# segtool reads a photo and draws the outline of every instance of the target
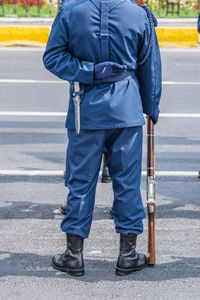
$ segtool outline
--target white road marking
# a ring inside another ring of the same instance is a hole
[[[0,175],[3,176],[48,176],[50,177],[55,176],[59,176],[64,177],[65,175],[65,171],[50,171],[30,170],[0,170]],[[197,177],[199,176],[199,172],[195,171],[156,171],[156,176],[160,177],[167,176],[177,177],[181,176],[186,177]],[[147,175],[146,171],[142,171],[142,176],[146,176]],[[102,174],[100,171],[100,175]]]
[[[59,209],[55,209],[54,211],[53,209],[53,213],[56,215],[60,215],[60,213],[61,213]]]
[[[67,113],[65,112],[40,112],[22,111],[0,111],[0,116],[8,116],[31,117],[66,117]],[[200,113],[160,113],[160,117],[175,118],[200,118]]]
[[[15,176],[60,176],[64,177],[65,172],[63,171],[49,171],[31,170],[0,170],[0,175]]]
[[[199,176],[199,172],[187,171],[155,171],[155,175],[159,177],[167,176],[178,177],[197,177]],[[147,172],[146,171],[142,171],[142,176],[147,176]],[[102,176],[102,171],[100,171],[99,175]]]
[[[164,52],[169,52],[184,53],[199,53],[200,51],[200,47],[189,47],[185,48],[167,47],[166,48],[162,47],[161,49],[160,47],[161,53]]]
[[[0,116],[29,116],[44,117],[42,116],[47,117],[66,117],[66,112],[35,112],[27,111],[29,112],[25,111],[0,111]]]
[[[194,82],[187,81],[185,82],[169,81],[163,81],[162,84],[165,85],[200,85],[200,81]]]
[[[91,255],[96,254],[101,254],[101,251],[97,250],[92,250],[87,253],[87,254]]]
[[[156,176],[160,177],[161,176],[170,176],[175,177],[179,176],[188,177],[197,177],[199,176],[199,172],[187,171],[156,171]],[[142,175],[145,176],[146,176],[146,171],[142,172]]]
[[[3,84],[8,84],[6,83],[13,84],[19,83],[24,84],[67,84],[67,82],[66,81],[58,80],[42,80],[24,79],[0,79],[0,83]],[[196,85],[200,85],[200,81],[192,81],[194,82],[186,81],[181,82],[175,81],[162,81],[163,85]]]
[[[66,84],[66,81],[52,80],[33,80],[29,79],[31,80],[17,79],[0,79],[0,83],[15,83],[32,84],[64,84],[62,83]]]
[[[160,116],[161,117],[176,118],[200,118],[200,113],[160,113],[159,117]]]

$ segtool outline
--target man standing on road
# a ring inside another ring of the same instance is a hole
[[[143,112],[151,116],[155,124],[158,120],[161,89],[161,66],[160,53],[154,26],[156,19],[148,8],[127,0],[71,0],[63,3],[61,9],[54,22],[43,58],[45,67],[59,78],[70,81],[70,98],[66,126],[68,130],[68,143],[66,165],[66,176],[65,183],[69,190],[66,215],[62,221],[61,228],[67,235],[67,249],[63,254],[54,256],[52,260],[52,267],[75,276],[84,275],[83,249],[83,240],[89,236],[95,199],[95,193],[102,156],[105,146],[109,154],[109,169],[113,184],[114,196],[113,215],[116,226],[116,232],[120,233],[120,251],[116,268],[116,275],[126,275],[146,267],[146,256],[136,252],[136,243],[137,235],[143,232],[143,220],[145,216],[140,191],[141,166],[142,154],[142,127],[144,123]],[[81,96],[80,115],[76,100]],[[78,82],[81,90],[77,89]]]

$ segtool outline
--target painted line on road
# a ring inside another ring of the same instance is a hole
[[[200,113],[160,113],[159,116],[161,117],[176,118],[200,118]]]
[[[200,81],[198,82],[199,81],[195,82],[192,82],[188,81],[184,82],[170,81],[163,81],[162,84],[165,85],[200,85]]]
[[[198,177],[200,174],[200,172],[190,171],[155,171],[155,176],[162,177],[169,177],[167,176],[176,177]],[[147,172],[146,171],[142,171],[142,176],[147,176]],[[100,176],[102,175],[102,171],[100,171]]]
[[[65,112],[40,112],[22,111],[0,111],[0,116],[8,116],[31,117],[66,117],[67,113]],[[200,113],[160,113],[160,117],[175,118],[200,118]]]
[[[54,171],[26,170],[0,170],[0,176],[50,176],[48,177],[55,176],[60,176],[64,177],[65,175],[65,171]],[[163,177],[163,176],[182,177],[197,177],[199,176],[199,172],[195,171],[157,171],[156,174],[156,176]],[[147,175],[146,171],[142,171],[142,176],[146,176]]]
[[[1,116],[28,116],[33,117],[31,116],[42,117],[66,117],[67,113],[65,112],[33,112],[29,111],[31,112],[24,111],[20,112],[22,111],[4,111],[2,112],[1,110],[0,115]]]
[[[156,174],[156,176],[168,176],[177,177],[181,176],[186,177],[197,177],[199,176],[199,172],[187,171],[159,171],[155,172]],[[142,172],[142,175],[145,176],[146,176],[146,171]]]
[[[160,48],[162,54],[162,52],[170,52],[174,53],[172,52],[179,53],[199,53],[200,51],[200,47],[193,47],[179,48],[171,47],[167,47],[165,48]]]
[[[6,83],[13,84],[19,83],[24,84],[66,84],[66,81],[56,80],[43,80],[21,79],[0,79],[0,83],[3,84],[8,84]],[[189,81],[184,81],[180,82],[174,81],[163,81],[162,84],[165,85],[200,85],[200,81],[191,82]]]
[[[64,177],[65,172],[63,171],[52,171],[28,170],[0,170],[0,175],[15,176],[60,176]]]
[[[66,81],[52,80],[32,80],[16,79],[0,79],[0,83],[15,83],[32,84],[64,84],[62,83],[66,84]]]

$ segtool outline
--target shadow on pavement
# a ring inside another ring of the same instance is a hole
[[[61,219],[65,216],[64,215],[60,213],[59,208],[60,210],[60,206],[57,205],[59,204],[40,204],[32,202],[20,201],[16,201],[18,202],[3,202],[9,204],[2,207],[0,207],[0,220],[19,219],[59,219],[57,218]],[[103,206],[95,206],[94,214],[93,216],[93,220],[100,220],[109,219],[111,218],[109,214],[110,208],[102,205]]]
[[[31,151],[33,152],[22,152],[26,155],[30,157],[38,159],[43,161],[47,161],[52,163],[56,163],[61,165],[61,168],[64,168],[65,166],[65,152],[52,151],[48,152],[47,151],[39,152],[35,152]]]
[[[8,204],[0,208],[0,220],[19,219],[62,219],[63,215],[59,212],[60,206],[57,204],[40,204],[32,202],[24,201],[19,201],[15,202],[3,202]],[[196,219],[200,219],[200,210],[193,210],[183,209],[184,203],[179,203],[175,204],[171,203],[171,204],[156,205],[156,219],[162,218],[167,219],[179,218]],[[109,211],[111,207],[100,205],[96,205],[94,211],[93,220],[101,220],[110,219]],[[178,208],[181,207],[182,209]]]
[[[200,271],[199,273],[200,263],[199,258],[195,257],[172,257],[173,261],[168,263],[159,264],[152,268],[147,267],[147,268],[143,270],[124,277],[115,276],[115,267],[116,261],[99,260],[91,259],[85,259],[85,263],[86,273],[84,277],[72,277],[64,273],[54,270],[51,266],[51,256],[43,256],[31,253],[23,253],[1,252],[0,250],[0,277],[7,276],[23,276],[56,278],[71,279],[84,282],[112,281],[120,281],[124,280],[139,281],[162,281],[180,278],[195,278],[200,277]]]

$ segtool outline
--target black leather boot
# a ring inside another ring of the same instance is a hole
[[[136,243],[137,235],[135,234],[120,234],[120,251],[116,268],[116,274],[119,275],[123,276],[142,269],[147,265],[147,260],[145,255],[140,253],[137,253],[135,249],[136,247]]]
[[[112,207],[109,212],[110,217],[113,219],[113,207]]]
[[[65,272],[73,276],[83,276],[84,274],[83,250],[83,239],[79,236],[71,234],[67,234],[67,250],[62,254],[53,256],[52,261],[52,267],[60,271]]]
[[[60,212],[65,215],[66,213],[67,204],[66,201],[62,204],[61,203]]]
[[[112,180],[109,174],[108,163],[109,158],[109,154],[106,152],[104,152],[103,158],[103,162],[102,177],[102,182],[105,183],[110,183]]]

